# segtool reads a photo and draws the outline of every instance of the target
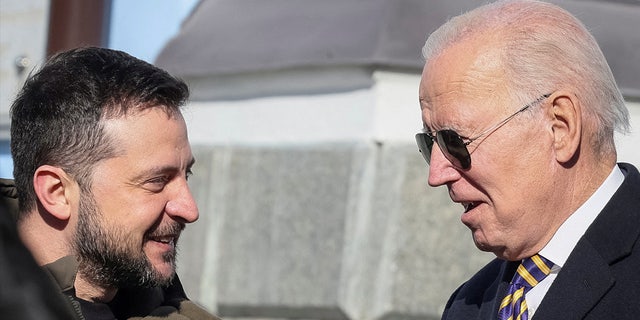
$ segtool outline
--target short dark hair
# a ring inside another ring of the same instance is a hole
[[[114,156],[116,150],[109,138],[104,133],[101,120],[117,118],[149,108],[161,107],[169,115],[181,115],[180,108],[185,104],[189,94],[188,87],[183,81],[172,76],[163,70],[121,51],[92,47],[69,50],[58,54],[49,59],[39,71],[29,77],[11,107],[11,151],[14,163],[14,178],[18,193],[20,218],[36,205],[36,197],[32,183],[33,175],[38,167],[47,164],[59,167],[72,176],[84,190],[88,190],[91,170],[97,162]]]

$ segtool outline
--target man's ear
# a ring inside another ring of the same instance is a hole
[[[550,111],[552,118],[552,128],[554,143],[553,147],[556,154],[556,160],[561,163],[566,164],[573,160],[578,154],[581,141],[582,131],[582,119],[581,115],[582,111],[580,102],[574,94],[557,90],[551,97],[551,101],[552,105]]]
[[[36,169],[33,180],[34,190],[43,208],[52,216],[61,221],[68,221],[72,213],[72,192],[75,188],[73,187],[74,181],[64,170],[58,167],[47,165],[43,165]]]

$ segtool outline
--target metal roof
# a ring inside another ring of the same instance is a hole
[[[479,1],[467,0],[281,0],[202,0],[185,21],[178,35],[168,42],[157,58],[156,64],[181,77],[203,77],[304,67],[351,65],[405,68],[419,72],[422,67],[421,47],[429,34],[449,18],[479,5]],[[602,1],[553,1],[571,12],[582,20],[595,36],[608,60],[620,87],[627,96],[640,97],[640,2],[636,0]]]

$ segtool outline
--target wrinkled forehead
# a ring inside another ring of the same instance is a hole
[[[431,114],[435,118],[441,112],[453,113],[457,116],[463,116],[465,112],[470,112],[469,108],[480,108],[496,105],[496,102],[504,100],[508,93],[506,74],[501,59],[501,50],[489,44],[492,43],[481,36],[453,44],[425,64],[422,75],[420,87],[420,102],[423,113]],[[483,110],[497,112],[500,110]]]

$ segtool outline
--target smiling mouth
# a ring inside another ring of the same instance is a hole
[[[153,241],[159,245],[164,246],[164,249],[173,250],[176,248],[178,240],[185,226],[183,223],[174,222],[157,227],[148,232],[144,237],[145,241]]]
[[[173,247],[175,247],[176,239],[177,241],[177,236],[172,235],[168,235],[166,236],[160,236],[150,237],[149,240],[153,241],[158,242],[169,245]]]

